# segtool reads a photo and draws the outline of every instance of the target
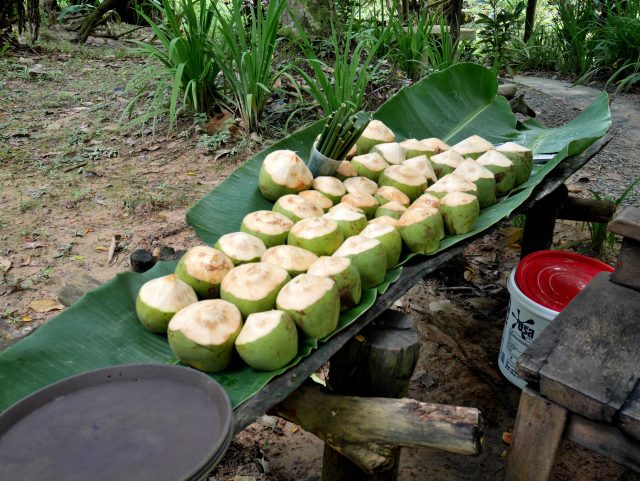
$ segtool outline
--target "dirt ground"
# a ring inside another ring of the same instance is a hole
[[[128,256],[135,248],[166,245],[181,249],[199,243],[183,220],[187,207],[207,193],[245,159],[270,143],[272,134],[245,136],[236,130],[224,141],[206,145],[206,123],[185,123],[171,135],[122,128],[118,121],[130,97],[124,86],[144,62],[122,42],[79,47],[59,38],[59,33],[44,32],[49,38],[42,50],[0,60],[0,350],[58,314],[57,292],[70,276],[83,271],[101,281],[129,268]],[[511,431],[520,392],[500,375],[496,364],[507,303],[506,278],[518,259],[518,223],[509,221],[492,237],[476,242],[467,252],[411,290],[396,305],[415,319],[421,342],[420,359],[411,384],[410,396],[421,401],[480,407],[485,423],[484,453],[476,457],[457,456],[426,449],[403,449],[400,480],[500,480],[508,446],[502,442],[502,433]],[[210,478],[218,480],[319,480],[323,444],[313,436],[280,419],[265,417],[237,436],[224,461]],[[571,179],[570,190],[587,196],[590,189],[616,197],[639,172],[640,153],[635,132],[640,125],[640,113],[618,118],[613,118],[622,133],[583,171]],[[640,480],[619,466],[565,442],[554,480]],[[554,126],[575,116],[583,106],[533,90],[526,97],[542,121]],[[588,252],[589,229],[577,222],[562,222],[557,229],[555,245]],[[603,259],[612,263],[616,249],[604,251]],[[119,239],[112,257],[109,252],[115,235]],[[619,97],[627,102],[638,102],[637,96]],[[637,203],[637,195],[629,198],[626,203]]]

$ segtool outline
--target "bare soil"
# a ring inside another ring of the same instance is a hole
[[[123,128],[118,121],[131,95],[124,90],[128,80],[145,63],[122,42],[79,47],[69,43],[55,30],[40,51],[0,59],[0,350],[58,314],[57,292],[69,277],[81,270],[102,281],[129,269],[128,256],[135,248],[165,245],[180,249],[199,243],[183,220],[187,207],[207,193],[244,160],[270,143],[270,134],[246,136],[236,129],[214,148],[198,145],[208,126],[185,118],[175,133],[140,131]],[[519,259],[518,223],[506,222],[498,233],[477,242],[450,264],[409,291],[396,305],[415,319],[421,342],[420,359],[410,387],[410,397],[425,401],[479,407],[485,421],[484,452],[478,457],[463,457],[426,449],[403,449],[400,480],[500,480],[508,446],[502,440],[503,433],[512,430],[520,392],[500,375],[496,364],[508,298],[506,278]],[[210,478],[218,480],[319,480],[323,443],[296,426],[267,416],[237,435],[225,459]],[[640,157],[636,138],[640,115],[618,119],[614,117],[623,131],[592,164],[599,166],[571,179],[571,190],[588,195],[587,188],[596,184],[603,195],[619,195],[629,178],[639,174],[622,161]],[[616,464],[566,442],[554,480],[639,480]],[[583,107],[533,90],[527,97],[542,121],[552,125],[572,118]],[[589,231],[577,222],[561,222],[554,244],[587,253]],[[109,247],[115,235],[121,236],[114,256],[109,259]],[[35,300],[51,300],[48,308],[33,310]],[[604,251],[603,258],[612,263],[616,249]],[[45,73],[28,73],[37,63]]]

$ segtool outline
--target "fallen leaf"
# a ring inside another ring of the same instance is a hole
[[[20,265],[20,267],[28,266],[32,264],[32,256],[28,256]]]
[[[73,260],[76,261],[83,261],[85,260],[85,256],[77,255],[73,257]]]
[[[516,243],[521,239],[523,233],[523,229],[518,227],[509,227],[509,228],[500,229],[499,233],[502,237],[497,244],[498,247],[506,247]]]
[[[218,151],[217,150],[216,156],[215,154],[213,160],[216,161],[222,157],[231,153],[231,150],[229,149],[222,149]]]
[[[47,247],[47,244],[42,243],[38,242],[26,242],[23,247],[26,249],[34,249]]]
[[[104,252],[110,250],[107,247],[103,246],[96,246],[95,249],[96,252]]]
[[[292,434],[293,433],[295,433],[300,430],[299,426],[295,425],[293,425],[291,429]]]
[[[1,256],[0,257],[0,271],[2,272],[6,272],[11,268],[12,262],[11,260],[5,257]]]
[[[60,310],[65,308],[65,306],[61,304],[55,299],[48,298],[50,299],[42,299],[36,300],[31,303],[29,307],[36,312],[43,313],[55,310]]]
[[[470,269],[466,269],[463,275],[463,276],[466,281],[471,281],[472,277],[473,278],[474,271]]]
[[[108,252],[108,263],[110,266],[113,260],[114,260],[114,256],[117,249],[118,249],[120,238],[121,240],[121,235],[119,234],[115,234],[117,235],[112,236],[112,238]]]
[[[359,342],[363,342],[365,341],[365,337],[359,334],[355,336],[355,340]]]
[[[195,176],[198,175],[194,172],[187,172],[186,175],[189,176]]]
[[[24,315],[20,318],[22,322],[31,322],[32,320],[32,318],[31,317],[27,315]]]
[[[450,300],[442,300],[440,301],[433,301],[429,303],[429,310],[434,313],[436,313],[442,311],[449,311],[451,308],[451,304]]]
[[[477,297],[473,298],[469,298],[468,301],[474,308],[480,311],[491,311],[495,309],[498,303],[496,300],[488,297]]]
[[[510,445],[512,444],[512,433],[507,431],[506,431],[502,433],[502,441],[507,444]]]
[[[28,70],[28,73],[35,76],[38,75],[47,75],[47,73],[42,64],[35,64],[33,67]]]
[[[227,112],[222,113],[217,115],[211,118],[209,122],[205,126],[208,135],[212,136],[214,135],[224,128],[228,121],[228,120],[232,118],[231,114]]]

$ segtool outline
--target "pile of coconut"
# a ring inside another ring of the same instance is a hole
[[[531,150],[511,142],[496,147],[476,134],[450,147],[439,138],[397,140],[393,132],[380,121],[372,120],[357,143],[350,159],[342,162],[334,177],[314,177],[305,163],[294,151],[276,150],[265,157],[259,176],[259,189],[263,196],[274,203],[273,209],[247,213],[237,231],[221,236],[214,247],[198,246],[187,251],[176,267],[176,273],[146,282],[139,291],[135,307],[141,324],[151,331],[167,335],[172,351],[184,363],[208,372],[225,371],[236,354],[253,369],[269,371],[284,367],[297,356],[299,337],[324,338],[337,328],[340,312],[358,305],[363,289],[373,288],[384,282],[386,271],[397,265],[404,252],[427,254],[435,252],[445,235],[461,235],[473,230],[481,212],[530,178],[533,163]]]

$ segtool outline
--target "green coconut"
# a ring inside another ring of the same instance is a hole
[[[375,219],[371,219],[368,223],[368,225],[388,225],[393,227],[397,227],[398,225],[398,219],[396,219],[392,217],[387,215],[382,215],[384,216],[376,217]]]
[[[364,211],[349,204],[344,204],[340,203],[335,206],[325,215],[325,217],[334,221],[337,223],[345,239],[358,234],[367,226],[367,219]]]
[[[421,140],[421,143],[427,147],[431,153],[426,155],[429,157],[436,155],[449,149],[449,145],[437,138],[427,138]]]
[[[404,152],[399,143],[395,142],[379,144],[372,148],[371,152],[375,152],[382,156],[387,163],[393,165],[400,165],[406,160]]]
[[[342,196],[346,194],[346,189],[342,181],[334,177],[326,176],[319,176],[314,179],[312,185],[313,189],[321,193],[330,199],[333,204],[339,203]]]
[[[295,194],[310,188],[313,180],[313,175],[305,163],[295,152],[288,150],[277,150],[266,156],[262,164],[259,176],[259,188],[263,196],[268,200],[275,201],[282,196],[288,194]]]
[[[191,286],[177,278],[173,273],[165,276],[150,280],[143,284],[138,293],[136,301],[136,313],[139,320],[145,328],[153,332],[165,334],[170,320],[180,310],[199,301]]]
[[[343,183],[346,189],[347,193],[352,194],[350,193],[361,192],[371,195],[374,195],[378,189],[378,184],[372,180],[365,177],[360,176],[346,179]]]
[[[335,172],[335,176],[338,180],[343,181],[348,178],[359,176],[356,170],[353,166],[350,161],[345,160],[340,163]]]
[[[234,343],[242,328],[242,319],[240,311],[232,303],[219,299],[201,301],[190,305],[178,312],[169,323],[167,333],[169,345],[177,358],[183,363],[205,372],[219,372],[227,368],[232,356]]]
[[[310,201],[298,195],[289,194],[282,197],[277,200],[273,207],[273,211],[281,214],[296,222],[304,218],[320,217],[324,213],[322,209]]]
[[[351,163],[356,170],[359,176],[365,177],[374,181],[376,181],[384,169],[389,165],[379,154],[374,152],[357,156],[356,156],[351,159]]]
[[[370,224],[359,234],[362,236],[380,241],[385,251],[387,261],[386,268],[390,269],[396,266],[400,259],[402,248],[402,239],[398,230],[394,227],[388,225],[376,224]]]
[[[262,255],[266,250],[266,245],[260,238],[244,232],[236,232],[223,235],[218,240],[214,247],[223,253],[236,265],[245,263],[258,261]]]
[[[532,171],[533,165],[533,155],[531,150],[516,143],[512,142],[508,142],[496,148],[496,150],[508,158],[513,162],[515,171],[515,181],[514,188],[528,181]]]
[[[389,185],[397,188],[409,197],[410,201],[413,201],[423,193],[427,186],[427,179],[419,172],[409,167],[401,165],[392,165],[387,168],[380,177],[379,184],[381,186]]]
[[[277,309],[265,312],[254,313],[248,316],[240,333],[235,342],[236,350],[244,362],[254,369],[261,371],[273,371],[285,367],[298,353],[298,332],[295,324],[287,314]]]
[[[279,291],[291,278],[286,269],[278,265],[264,262],[257,262],[241,265],[232,269],[224,279],[221,285],[221,298],[236,305],[244,318],[255,312],[267,311],[274,308],[277,295]]]
[[[444,176],[453,172],[458,165],[464,161],[464,158],[458,153],[452,150],[449,150],[433,156],[429,159],[437,179],[439,179]]]
[[[370,121],[360,137],[356,142],[357,154],[360,155],[369,153],[375,144],[394,142],[395,140],[395,136],[392,130],[387,127],[383,122],[374,119]]]
[[[406,160],[403,165],[411,168],[422,174],[426,178],[429,185],[434,183],[437,181],[437,177],[433,168],[429,160],[426,155],[421,155]]]
[[[389,185],[387,185],[379,188],[374,195],[375,199],[378,201],[381,206],[389,202],[395,201],[405,206],[405,207],[409,206],[411,201],[407,195],[403,192],[397,188]]]
[[[220,284],[223,279],[234,266],[231,260],[224,254],[218,250],[208,246],[197,246],[188,250],[181,258],[176,267],[175,273],[178,278],[190,285],[201,299],[209,299],[218,297]]]
[[[433,207],[417,207],[419,208],[410,209],[405,212],[398,222],[398,229],[405,245],[413,252],[423,254],[428,254],[434,252],[438,249],[440,240],[444,238],[444,226],[442,216],[437,208]]]
[[[375,218],[386,216],[388,216],[398,220],[401,216],[408,208],[396,201],[392,201],[380,206],[376,211]]]
[[[287,270],[291,277],[296,276],[307,271],[310,265],[317,260],[317,255],[305,249],[296,246],[284,245],[280,245],[268,249],[262,256],[261,261],[277,265]]]
[[[371,195],[367,193],[361,192],[354,192],[346,195],[342,197],[342,203],[350,204],[358,208],[363,210],[367,218],[370,219],[375,216],[375,212],[379,205],[378,201]]]
[[[452,146],[450,149],[458,153],[464,157],[468,157],[475,159],[494,148],[492,144],[478,135],[473,135]]]
[[[421,207],[432,207],[439,208],[439,198],[431,193],[426,192],[411,204],[408,209],[413,209]]]
[[[333,203],[328,197],[316,190],[309,190],[298,193],[298,195],[309,201],[315,205],[320,208],[325,212],[334,205]]]
[[[465,159],[456,169],[453,174],[467,181],[475,184],[477,188],[477,196],[481,209],[490,205],[496,202],[496,184],[494,174],[489,170],[471,159]]]
[[[332,333],[337,326],[340,310],[340,297],[336,283],[331,278],[306,274],[302,274],[285,285],[278,295],[276,303],[278,309],[287,313],[300,330],[307,336],[313,338],[322,338]]]
[[[348,160],[350,160],[355,156],[357,155],[357,146],[354,144],[351,148],[347,154],[345,158]]]
[[[288,244],[294,246],[300,247],[320,256],[333,254],[344,240],[344,236],[337,222],[324,216],[319,218],[302,219],[295,224],[291,230],[288,237]]]
[[[494,174],[496,183],[496,196],[501,197],[509,193],[515,187],[515,170],[513,162],[496,150],[491,150],[477,159],[477,163],[491,171]]]
[[[335,282],[340,296],[340,306],[341,311],[348,309],[355,306],[360,302],[362,289],[360,275],[357,269],[349,258],[343,257],[332,257],[322,256],[308,269],[308,274],[317,276],[328,277]]]
[[[247,214],[243,219],[240,230],[256,237],[262,240],[267,248],[277,245],[285,244],[289,231],[294,223],[291,219],[279,213],[271,211],[261,210]]]
[[[472,231],[479,217],[480,209],[478,200],[475,196],[461,192],[450,192],[441,199],[440,204],[440,210],[444,220],[446,231],[450,234],[455,235],[464,234]]]
[[[455,191],[468,193],[474,195],[477,193],[477,188],[475,184],[453,174],[448,174],[441,178],[434,184],[428,188],[426,192],[436,197],[441,198],[449,192],[453,192]]]
[[[416,139],[408,139],[400,143],[400,146],[404,153],[405,159],[409,160],[408,159],[424,155],[429,156],[434,154],[429,147],[424,144],[420,141]]]
[[[385,250],[380,241],[359,235],[348,238],[334,254],[335,257],[349,257],[358,270],[360,275],[363,288],[372,288],[382,283],[385,279],[387,262]]]

